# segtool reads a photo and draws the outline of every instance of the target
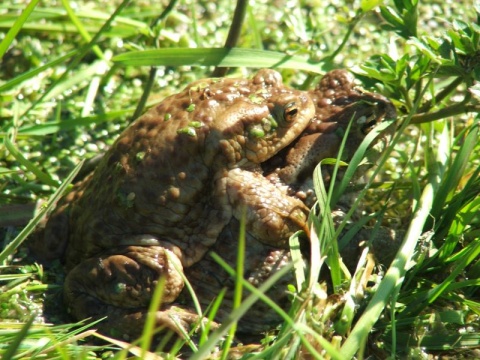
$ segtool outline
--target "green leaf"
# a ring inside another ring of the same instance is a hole
[[[367,12],[378,6],[384,2],[383,0],[362,0],[360,4],[360,7],[363,12]]]
[[[476,84],[472,86],[468,89],[471,94],[480,100],[480,83],[476,83]]]
[[[396,69],[397,67],[395,62],[390,56],[386,54],[376,55],[373,56],[363,64],[360,67],[361,71],[366,75],[382,82],[386,82],[387,83],[396,81],[400,77],[398,77]]]
[[[427,44],[421,40],[417,38],[410,38],[408,42],[414,46],[422,53],[426,56],[432,61],[438,64],[441,64],[442,62],[437,53]]]
[[[404,26],[404,22],[400,15],[392,8],[387,6],[382,6],[380,9],[382,15],[385,20],[394,27],[400,27]]]

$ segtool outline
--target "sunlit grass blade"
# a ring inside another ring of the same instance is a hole
[[[49,101],[68,91],[72,89],[78,88],[80,84],[89,85],[86,81],[91,82],[93,78],[97,75],[105,73],[108,68],[108,63],[103,60],[98,60],[93,63],[89,66],[83,69],[83,71],[71,76],[67,79],[57,85],[49,94],[44,97],[43,101]]]
[[[20,344],[25,338],[29,329],[33,323],[35,316],[30,316],[29,320],[24,324],[22,328],[18,333],[17,335],[7,348],[5,352],[3,352],[2,357],[2,359],[12,359],[17,351],[20,345]]]
[[[58,186],[58,183],[52,179],[49,175],[43,172],[34,164],[24,157],[20,151],[16,148],[7,134],[4,138],[4,142],[5,148],[9,151],[11,155],[15,157],[19,163],[23,165],[26,169],[30,171],[41,181],[46,184],[54,187]]]
[[[246,238],[246,218],[247,210],[246,206],[242,210],[242,216],[240,220],[240,228],[238,236],[238,246],[236,263],[235,282],[232,306],[232,312],[234,312],[241,306],[244,278],[245,260]],[[232,345],[237,327],[237,322],[234,321],[228,331],[222,351],[222,360],[226,359],[229,351]]]
[[[103,335],[97,332],[91,334],[98,338],[118,346],[119,348],[124,349],[136,356],[142,359],[151,360],[162,360],[165,358],[162,356],[149,351],[145,351],[145,349],[131,344],[130,343],[113,338]],[[128,357],[121,353],[116,355],[116,359],[125,359]],[[177,359],[176,357],[174,358],[173,357],[170,359]]]
[[[292,258],[293,265],[295,274],[295,278],[297,283],[297,291],[300,292],[305,285],[306,277],[307,265],[304,260],[300,245],[300,241],[299,237],[301,233],[297,232],[290,237],[289,242],[290,251]]]
[[[211,331],[212,325],[214,322],[216,315],[220,309],[227,290],[226,288],[222,288],[216,296],[212,304],[206,309],[206,313],[208,313],[208,320],[204,327],[203,331],[200,335],[199,344],[200,347],[206,342]]]
[[[111,60],[125,66],[179,66],[183,65],[200,66],[241,67],[250,67],[253,63],[256,67],[289,68],[293,68],[318,73],[322,72],[321,64],[312,64],[308,60],[297,56],[293,56],[278,52],[254,49],[236,48],[165,48],[161,49],[138,51],[134,51],[116,56]]]
[[[74,56],[77,52],[77,50],[75,50],[61,56],[54,60],[43,65],[21,74],[13,79],[6,82],[0,86],[0,93],[9,90],[13,88],[19,84],[49,69],[55,68],[55,67],[64,63],[69,59]]]
[[[82,23],[76,15],[76,14],[71,7],[68,1],[64,0],[61,0],[64,7],[66,11],[68,16],[77,29],[80,35],[84,38],[85,42],[90,42],[92,39],[90,35],[86,29],[84,27]],[[93,45],[92,50],[99,58],[103,60],[107,60],[98,45]]]
[[[154,333],[156,325],[156,311],[161,308],[162,302],[162,297],[165,287],[165,277],[160,277],[158,281],[152,296],[149,306],[147,318],[143,330],[142,335],[140,340],[142,353],[136,355],[143,358],[150,348],[152,341],[154,337]]]
[[[95,334],[95,330],[88,330],[97,323],[101,319],[86,325],[82,322],[74,324],[67,324],[54,326],[45,324],[36,324],[29,321],[24,324],[16,323],[0,323],[0,338],[1,344],[11,348],[16,345],[13,343],[22,338],[20,343],[12,357],[7,357],[0,352],[2,359],[43,358],[67,358],[73,354],[86,353],[91,351],[98,350],[100,347],[77,344],[82,340]],[[29,324],[28,330],[25,334],[21,335],[22,329],[26,328]]]
[[[10,46],[20,30],[21,30],[28,18],[34,10],[39,1],[40,0],[31,0],[24,10],[9,29],[7,33],[0,44],[0,59],[2,58]]]
[[[86,126],[92,124],[97,124],[119,118],[132,113],[136,109],[132,108],[128,108],[119,110],[97,115],[83,117],[71,120],[52,121],[36,125],[32,125],[19,128],[18,135],[17,137],[28,136],[44,136],[54,134],[60,131],[68,131],[82,126]]]
[[[22,23],[21,32],[43,32],[48,33],[59,32],[64,34],[73,33],[78,33],[78,28],[70,22],[65,9],[60,7],[38,7],[31,13],[26,22]],[[126,16],[118,16],[115,22],[104,34],[109,37],[114,36],[123,38],[132,36],[140,33],[149,34],[150,30],[148,25],[144,22],[127,16],[132,14],[126,14]],[[83,20],[84,29],[89,32],[94,33],[98,31],[103,22],[109,19],[110,14],[93,8],[84,9],[82,8],[75,8],[75,14],[79,19]],[[22,5],[11,5],[6,7],[5,13],[0,14],[0,29],[11,29],[18,16],[15,10],[21,10],[25,7]]]

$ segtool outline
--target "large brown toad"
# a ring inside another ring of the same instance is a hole
[[[276,154],[302,133],[314,117],[314,105],[308,94],[284,86],[280,75],[273,70],[263,69],[251,79],[209,79],[197,81],[178,94],[169,97],[142,116],[124,131],[104,157],[96,170],[62,199],[48,221],[44,233],[43,251],[35,246],[44,258],[65,258],[67,273],[64,290],[65,298],[73,317],[80,318],[109,316],[100,328],[114,335],[138,335],[143,325],[152,293],[160,278],[166,279],[161,308],[155,315],[157,325],[177,329],[179,325],[187,327],[198,318],[171,305],[182,291],[184,282],[180,273],[202,259],[211,246],[221,239],[223,230],[228,223],[241,217],[245,209],[247,230],[255,234],[257,240],[277,248],[287,249],[289,236],[294,232],[305,228],[308,209],[299,199],[286,194],[262,175],[261,164]]]
[[[375,125],[387,119],[394,119],[397,113],[391,102],[379,94],[365,92],[355,85],[353,76],[345,70],[334,70],[324,76],[317,87],[308,92],[316,104],[316,112],[313,121],[297,139],[279,153],[262,164],[264,176],[274,183],[286,193],[297,197],[312,205],[313,182],[312,177],[314,167],[323,159],[329,157],[337,157],[341,143],[350,122],[351,127],[347,140],[343,160],[349,161],[363,139]],[[224,320],[233,309],[234,280],[208,253],[204,259],[185,271],[201,304],[206,308],[223,289],[227,290],[224,296],[220,310],[217,314],[218,321]],[[245,253],[244,276],[247,281],[257,287],[276,272],[291,263],[289,250],[281,249],[258,240],[255,232],[247,230],[245,236],[246,246]],[[343,261],[352,268],[356,263],[361,251],[359,243],[373,237],[373,244],[381,248],[373,253],[378,256],[381,263],[388,263],[392,259],[396,246],[401,239],[399,235],[389,229],[382,228],[375,235],[368,229],[362,229],[342,252]],[[277,312],[262,301],[258,301],[239,322],[237,331],[249,334],[264,331],[279,323],[281,319]],[[239,219],[232,219],[211,250],[224,259],[231,267],[235,268],[237,259],[238,238],[240,231]],[[287,290],[287,284],[296,284],[292,272],[279,281],[266,294],[285,310],[290,302]],[[393,129],[392,126],[381,135],[380,145],[385,145]],[[189,303],[190,295],[185,292],[183,301]],[[326,170],[323,174],[325,182],[329,181],[329,174]],[[381,242],[390,242],[382,245]]]

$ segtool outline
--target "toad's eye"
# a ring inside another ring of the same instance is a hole
[[[284,106],[284,111],[283,118],[288,122],[292,122],[295,118],[298,112],[298,109],[295,103],[296,102],[290,102]]]
[[[361,132],[365,135],[366,135],[380,122],[379,119],[380,119],[376,113],[372,108],[372,112],[370,114],[366,114],[362,116],[357,119],[357,123],[360,127]]]
[[[361,128],[361,130],[364,135],[366,135],[376,126],[378,121],[377,120],[376,118],[370,118]]]

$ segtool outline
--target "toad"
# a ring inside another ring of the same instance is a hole
[[[65,259],[66,277],[64,288],[64,297],[72,315],[77,319],[109,317],[98,326],[102,331],[114,336],[135,336],[141,333],[152,294],[160,278],[165,280],[161,307],[155,314],[156,326],[169,328],[181,333],[198,320],[198,316],[173,305],[184,287],[183,272],[203,259],[205,254],[222,236],[225,226],[246,213],[246,229],[255,234],[255,239],[276,248],[288,249],[288,237],[296,231],[305,229],[308,209],[302,201],[285,193],[263,176],[261,165],[298,137],[310,123],[314,115],[314,105],[308,93],[285,87],[277,71],[262,69],[251,79],[207,79],[194,82],[178,94],[172,95],[148,111],[124,131],[102,159],[96,170],[61,200],[47,222],[41,243],[33,246],[40,257]]]

